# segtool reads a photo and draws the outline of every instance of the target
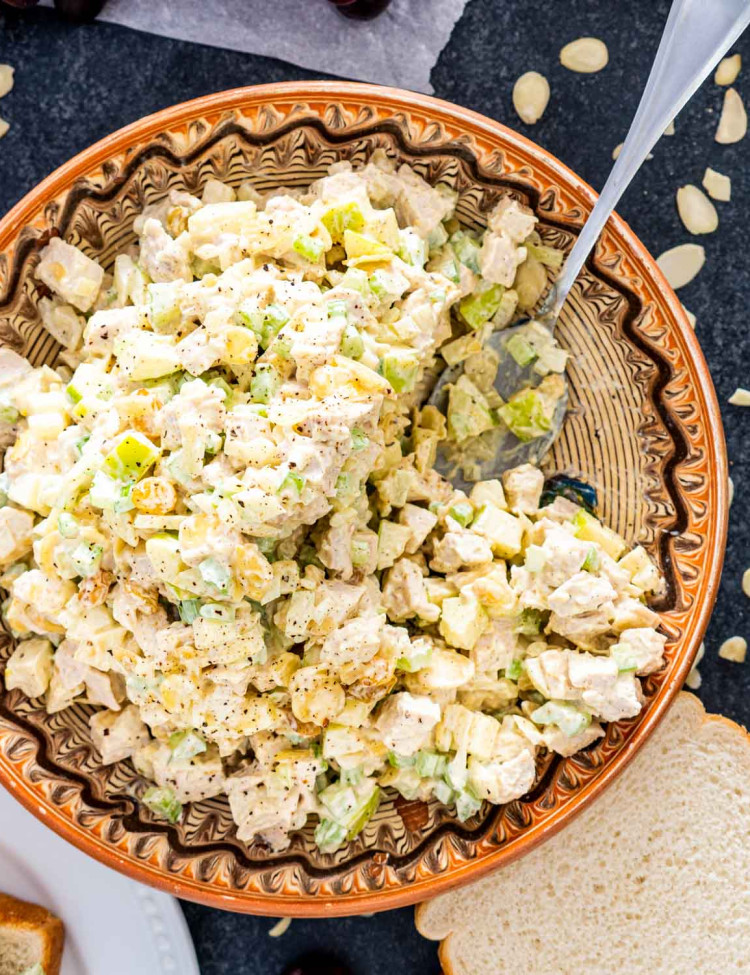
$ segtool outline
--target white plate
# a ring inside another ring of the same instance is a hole
[[[37,820],[0,787],[0,890],[46,907],[62,919],[65,925],[65,945],[61,975],[200,975],[195,953],[184,918],[176,900],[168,895],[132,881],[83,854]]]

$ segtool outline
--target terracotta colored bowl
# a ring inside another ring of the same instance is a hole
[[[691,666],[714,600],[721,567],[727,515],[727,464],[718,406],[703,356],[680,304],[646,250],[623,221],[614,217],[562,315],[560,339],[571,352],[572,408],[550,464],[598,486],[604,519],[631,542],[642,541],[658,561],[669,585],[659,607],[669,639],[666,668],[644,682],[647,701],[639,718],[609,726],[601,743],[568,760],[550,758],[540,766],[537,784],[527,796],[502,808],[487,808],[463,825],[439,806],[388,799],[357,841],[332,856],[317,852],[308,826],[282,855],[238,842],[225,799],[194,803],[177,827],[156,820],[132,798],[142,783],[129,763],[101,768],[89,742],[88,707],[78,706],[50,716],[15,690],[0,697],[0,781],[33,813],[87,853],[136,878],[184,897],[226,909],[273,915],[342,915],[398,907],[476,878],[521,854],[561,827],[621,771],[663,715]],[[143,119],[91,147],[46,179],[0,222],[0,340],[24,352],[33,364],[54,362],[58,348],[36,318],[33,270],[41,243],[55,231],[109,266],[116,253],[133,241],[133,216],[174,187],[196,192],[211,175],[235,184],[250,177],[259,189],[306,185],[339,158],[361,163],[377,146],[412,164],[430,180],[446,182],[460,192],[459,217],[477,226],[501,194],[511,193],[535,208],[544,240],[568,248],[596,196],[590,188],[551,155],[496,122],[434,99],[385,88],[336,82],[268,85],[204,97]],[[12,647],[7,637],[0,649],[0,670]]]

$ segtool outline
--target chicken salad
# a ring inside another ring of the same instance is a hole
[[[240,839],[281,850],[312,817],[319,849],[331,853],[362,831],[389,786],[408,799],[438,800],[467,820],[486,802],[501,804],[522,796],[533,784],[540,750],[570,755],[602,736],[602,723],[637,715],[643,701],[639,679],[661,667],[665,641],[646,599],[661,588],[660,575],[642,547],[631,548],[582,504],[561,495],[543,497],[545,475],[528,464],[459,492],[434,469],[438,449],[463,450],[500,425],[526,440],[548,430],[567,356],[539,323],[512,354],[537,369],[541,385],[501,402],[482,340],[534,304],[562,253],[541,243],[533,212],[509,196],[499,201],[481,234],[455,221],[456,194],[377,154],[360,170],[340,162],[309,188],[260,196],[248,182],[237,190],[211,179],[200,198],[178,191],[137,218],[138,248],[117,256],[111,275],[73,245],[54,237],[42,252],[36,275],[52,293],[38,302],[45,325],[64,348],[60,367],[36,369],[7,349],[0,352],[0,422],[9,441],[0,482],[0,579],[4,624],[19,642],[5,668],[5,686],[43,700],[48,713],[82,702],[99,707],[90,718],[92,740],[105,764],[130,759],[150,785],[141,798],[154,815],[177,823],[186,803],[226,794]],[[430,378],[439,363],[465,365],[443,412],[424,404]]]

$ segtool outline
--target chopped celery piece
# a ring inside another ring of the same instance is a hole
[[[468,789],[464,789],[455,797],[456,813],[457,817],[461,822],[465,822],[479,811],[482,804],[481,800],[477,799]]]
[[[291,353],[292,341],[290,335],[278,335],[273,341],[269,347],[270,351],[282,359],[289,359]]]
[[[362,356],[365,350],[364,341],[360,332],[353,324],[346,324],[340,344],[340,351],[345,356],[357,360]]]
[[[381,371],[383,376],[391,385],[396,393],[409,392],[415,387],[419,371],[419,361],[417,353],[410,350],[394,348],[383,356],[381,363]]]
[[[169,760],[176,763],[187,761],[207,750],[207,746],[205,741],[200,735],[193,731],[183,731],[173,733],[169,738],[169,746],[172,752]]]
[[[128,431],[104,459],[102,466],[103,472],[113,478],[121,480],[139,480],[160,456],[160,449],[155,445],[144,435],[137,431]]]
[[[590,724],[591,718],[589,714],[582,711],[572,704],[564,701],[548,701],[530,714],[534,723],[543,725],[554,724],[566,735],[571,737],[580,733]]]
[[[20,414],[16,408],[9,404],[0,403],[0,422],[14,424],[18,419]]]
[[[353,451],[357,452],[365,448],[369,445],[370,441],[369,437],[359,428],[354,427],[351,432],[351,447]]]
[[[148,296],[148,316],[152,329],[156,332],[170,332],[181,322],[181,312],[179,302],[179,282],[170,282],[166,283],[150,283],[147,288]]]
[[[442,346],[439,351],[449,366],[454,366],[468,358],[468,357],[482,352],[482,345],[476,335],[469,333],[454,340]]]
[[[71,565],[76,571],[79,576],[87,578],[95,574],[99,569],[103,553],[103,546],[81,542],[72,552],[69,557]]]
[[[409,654],[401,657],[396,660],[396,668],[408,673],[415,672],[428,666],[432,657],[432,646],[425,641],[425,645],[423,649],[416,649],[412,644]]]
[[[352,259],[363,257],[371,257],[375,259],[390,257],[392,252],[385,244],[374,238],[347,228],[344,232],[344,245],[347,258]]]
[[[471,329],[476,330],[492,318],[499,308],[505,288],[500,284],[488,285],[485,282],[484,287],[461,299],[459,309],[461,316]]]
[[[525,555],[525,568],[530,572],[540,572],[544,567],[547,561],[545,551],[542,547],[535,545],[529,545],[526,550]]]
[[[505,677],[510,680],[517,681],[521,675],[522,669],[522,662],[521,658],[517,658],[513,660],[505,670]]]
[[[450,389],[448,407],[448,432],[449,438],[459,443],[471,437],[476,436],[495,426],[495,422],[490,411],[487,399],[466,375],[462,375]]]
[[[345,827],[330,819],[325,818],[320,821],[315,830],[314,836],[315,842],[322,853],[332,853],[337,849],[345,842],[347,831]]]
[[[200,615],[200,600],[196,599],[181,600],[178,604],[178,610],[181,621],[186,624],[190,624]]]
[[[200,606],[199,615],[206,619],[220,620],[226,622],[232,622],[235,618],[235,607],[221,603],[205,602]]]
[[[459,501],[450,508],[448,512],[449,516],[464,528],[468,527],[474,516],[474,509],[470,502],[466,501]]]
[[[182,805],[176,797],[174,790],[168,787],[150,787],[143,795],[142,802],[153,814],[173,824],[178,822],[182,814]]]
[[[98,471],[94,474],[89,491],[89,500],[92,505],[103,510],[110,510],[116,513],[123,513],[130,510],[134,507],[132,499],[132,483],[124,484],[120,481],[110,477],[102,471]]]
[[[526,241],[523,246],[527,249],[528,255],[556,272],[561,268],[564,257],[564,252],[560,249],[545,245]]]
[[[264,309],[263,332],[260,345],[267,347],[280,330],[289,320],[290,316],[283,307],[275,304],[271,304]]]
[[[212,586],[218,591],[223,594],[227,593],[231,576],[228,568],[214,558],[206,558],[198,565],[198,569],[203,581]]]
[[[438,801],[445,805],[451,805],[454,801],[454,790],[443,780],[437,780],[433,787],[433,794]]]
[[[324,253],[325,247],[323,242],[308,235],[300,235],[294,241],[292,245],[294,251],[308,261],[313,262],[317,262]]]
[[[68,512],[61,512],[58,516],[58,530],[61,536],[69,539],[74,537],[78,534],[79,528],[79,524],[76,518]]]
[[[636,651],[624,644],[615,644],[610,651],[610,656],[616,661],[619,672],[634,671],[638,668],[639,662],[637,651]]]
[[[517,393],[506,403],[498,409],[497,413],[513,434],[522,442],[528,442],[542,435],[551,429],[551,419],[545,408],[545,401],[536,389],[528,388]]]
[[[338,286],[356,291],[363,295],[367,294],[370,290],[368,280],[368,276],[366,272],[360,268],[350,267],[345,273]]]
[[[450,238],[450,243],[459,261],[475,273],[479,273],[479,253],[480,247],[477,241],[462,231],[457,231]]]
[[[363,780],[364,774],[360,766],[352,769],[342,769],[340,777],[341,782],[348,785],[359,785]]]
[[[257,403],[267,404],[278,389],[281,384],[281,379],[278,373],[270,363],[259,363],[256,368],[255,373],[250,384],[250,394],[253,401]]]
[[[332,319],[341,318],[348,319],[348,306],[346,301],[342,299],[337,299],[328,302],[327,307],[327,318]]]
[[[594,547],[592,547],[583,563],[582,568],[584,571],[594,572],[598,571],[601,561],[598,550]]]
[[[404,756],[392,751],[388,752],[388,761],[391,766],[395,768],[408,768],[414,766],[416,763],[416,756],[414,755]]]
[[[376,809],[379,803],[380,790],[375,782],[366,779],[357,785],[349,785],[339,782],[328,787],[319,793],[319,799],[328,811],[331,818],[345,828],[348,839],[352,839],[359,833]]]
[[[417,753],[415,766],[417,771],[420,776],[437,778],[442,776],[446,771],[448,763],[448,758],[444,755],[428,750],[421,750]]]
[[[305,486],[306,480],[304,476],[294,471],[289,471],[280,485],[278,489],[278,493],[291,490],[300,496]]]
[[[361,567],[367,565],[370,561],[372,553],[372,547],[366,540],[356,538],[352,540],[350,554],[353,567]]]
[[[355,200],[344,204],[333,206],[322,215],[321,221],[328,231],[333,243],[343,243],[346,230],[358,232],[362,231],[365,225],[365,220],[359,205]]]
[[[546,621],[544,611],[532,608],[527,608],[522,611],[520,615],[519,620],[514,629],[516,633],[527,636],[535,636],[539,634]]]
[[[532,345],[528,342],[519,334],[516,334],[507,340],[506,345],[507,350],[518,365],[522,367],[528,365],[537,358],[537,353]]]
[[[276,540],[271,538],[259,538],[261,537],[255,539],[255,543],[263,555],[267,558],[272,559],[275,553],[276,544],[277,544]]]
[[[428,249],[427,242],[420,237],[416,232],[410,228],[406,228],[399,231],[399,239],[398,256],[406,263],[419,268],[423,268],[427,260],[428,254]]]
[[[82,456],[83,449],[90,439],[90,435],[87,434],[75,441],[74,448],[78,457]]]

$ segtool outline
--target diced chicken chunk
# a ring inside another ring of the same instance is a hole
[[[90,720],[92,742],[99,753],[103,764],[112,764],[131,757],[134,751],[147,743],[150,737],[147,727],[141,719],[138,708],[134,705],[129,705],[120,712],[102,711],[95,713]]]
[[[437,515],[427,509],[407,502],[399,511],[398,521],[402,525],[409,528],[411,532],[411,537],[404,550],[409,554],[413,554],[418,551],[438,521]]]
[[[31,513],[11,506],[5,506],[0,509],[0,567],[6,567],[22,558],[32,549],[32,532],[34,525],[34,518]]]
[[[489,216],[488,223],[490,230],[497,234],[503,234],[515,243],[520,243],[528,238],[536,226],[536,218],[532,210],[510,197],[506,197],[499,202]]]
[[[535,513],[538,509],[544,482],[544,476],[543,472],[529,463],[507,471],[503,475],[503,485],[507,501],[510,508],[518,513],[531,514]]]
[[[494,234],[490,232],[484,238],[479,255],[479,267],[484,280],[510,288],[515,278],[518,266],[525,256],[525,249],[518,248],[508,237]]]
[[[533,753],[528,750],[522,750],[514,757],[506,761],[480,762],[472,757],[468,761],[469,783],[478,798],[497,804],[508,803],[521,796],[529,790],[533,784],[536,776],[536,768]]]
[[[475,566],[491,562],[493,557],[492,548],[487,540],[474,533],[467,531],[447,532],[434,547],[434,556],[430,564],[431,569],[440,572],[453,572],[465,566]]]
[[[428,697],[414,695],[408,692],[400,692],[390,696],[383,706],[376,721],[376,725],[387,747],[399,754],[410,755],[422,748],[430,747],[433,729],[440,719],[440,706]]]
[[[193,278],[189,261],[188,240],[187,236],[174,239],[168,234],[160,222],[154,219],[149,219],[145,222],[140,242],[140,258],[144,269],[154,282],[167,282],[179,280],[191,282]]]
[[[51,641],[41,638],[34,638],[20,642],[8,661],[5,671],[4,679],[7,690],[18,688],[30,698],[38,698],[47,691],[53,671],[53,651]]]
[[[42,250],[36,272],[37,277],[64,300],[82,312],[90,311],[96,300],[104,277],[104,272],[100,265],[86,256],[82,251],[56,237],[51,239],[48,245]]]
[[[422,238],[427,238],[430,234],[441,222],[452,214],[454,207],[453,199],[434,188],[405,163],[397,170],[401,186],[395,207],[397,216],[401,225],[413,227]]]
[[[666,637],[651,627],[635,627],[624,630],[620,633],[619,642],[616,646],[623,651],[623,655],[634,662],[636,673],[640,675],[647,675],[659,670],[663,662]],[[611,650],[615,654],[615,646]]]
[[[597,610],[605,603],[612,601],[616,595],[615,591],[611,585],[606,579],[598,578],[587,572],[581,572],[574,575],[550,594],[548,598],[548,607],[560,617],[572,617]]]
[[[416,617],[429,622],[436,622],[440,615],[440,608],[429,601],[422,573],[418,565],[409,559],[402,558],[388,571],[382,594],[382,603],[389,617],[397,622]]]

